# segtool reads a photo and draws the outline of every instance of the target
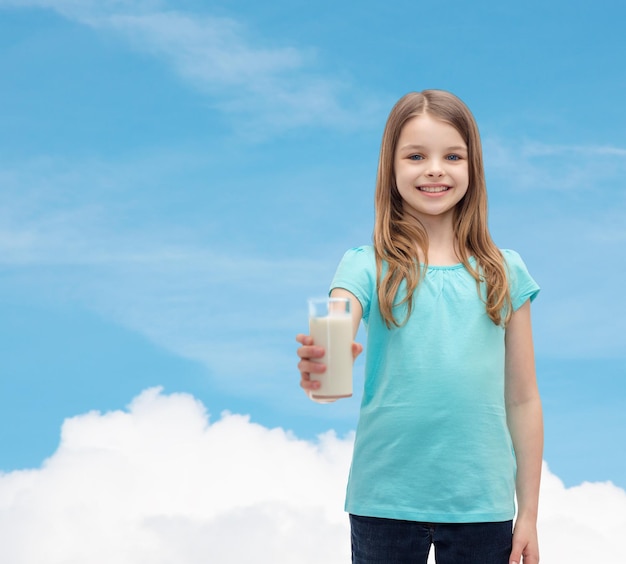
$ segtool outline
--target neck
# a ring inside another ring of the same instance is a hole
[[[421,221],[428,235],[428,263],[434,266],[438,265],[443,266],[458,264],[462,259],[457,251],[456,239],[452,223],[451,216],[448,221]],[[425,260],[422,254],[420,251],[420,259]]]

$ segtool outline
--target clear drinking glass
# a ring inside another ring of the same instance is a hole
[[[314,361],[326,364],[326,372],[319,374],[311,374],[311,380],[316,380],[320,382],[320,387],[310,392],[309,397],[315,401],[322,402],[329,402],[341,398],[351,397],[353,392],[352,383],[352,372],[353,362],[352,351],[353,333],[350,300],[346,298],[329,297],[309,300],[309,331],[315,345],[324,347],[326,355]]]

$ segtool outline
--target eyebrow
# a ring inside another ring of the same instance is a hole
[[[401,150],[422,150],[426,148],[426,147],[422,145],[409,144],[403,146],[398,149]],[[452,146],[447,148],[446,147],[446,151],[468,151],[467,146]]]

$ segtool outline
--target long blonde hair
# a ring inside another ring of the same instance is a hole
[[[425,228],[415,217],[406,217],[403,208],[403,201],[396,184],[394,165],[395,152],[402,128],[408,120],[427,113],[431,116],[453,126],[467,144],[469,181],[468,191],[454,209],[454,227],[456,251],[463,264],[476,281],[478,293],[485,303],[488,316],[497,325],[505,326],[511,314],[511,299],[503,256],[491,238],[487,223],[487,196],[480,137],[475,120],[469,109],[459,98],[448,92],[439,90],[425,90],[406,94],[395,104],[386,123],[381,145],[375,196],[376,217],[373,237],[377,269],[377,289],[381,313],[388,327],[403,325],[409,318],[413,305],[413,295],[427,266],[428,236]],[[406,318],[401,321],[394,316],[393,307],[404,303],[407,307]],[[406,295],[396,304],[396,297],[403,280],[406,284]],[[418,250],[422,251],[425,261],[422,272]],[[486,297],[482,298],[480,283],[485,281]],[[476,269],[469,262],[469,256],[475,257]],[[389,265],[383,277],[383,262]]]

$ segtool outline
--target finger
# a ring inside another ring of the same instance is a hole
[[[300,382],[300,387],[306,391],[313,391],[319,389],[321,385],[319,381],[315,380],[306,379],[302,379]]]
[[[360,355],[363,350],[363,346],[359,343],[353,342],[352,345],[352,351],[353,359],[355,359]]]
[[[298,364],[298,369],[303,376],[303,378],[305,374],[308,375],[312,373],[315,374],[323,374],[326,370],[326,365],[322,363],[316,362],[306,359],[302,359]]]
[[[311,336],[300,333],[299,335],[298,333],[295,340],[303,345],[311,345],[313,344],[313,340]]]
[[[320,358],[324,356],[325,352],[324,348],[322,347],[310,345],[304,345],[299,347],[296,352],[299,357],[304,360],[314,358]]]
[[[301,377],[300,386],[306,391],[318,390],[321,384],[318,380],[311,378],[311,374],[308,372],[302,372]]]
[[[512,550],[509,560],[509,564],[521,564],[522,560],[522,553],[523,547],[519,546],[516,546],[514,543]]]

